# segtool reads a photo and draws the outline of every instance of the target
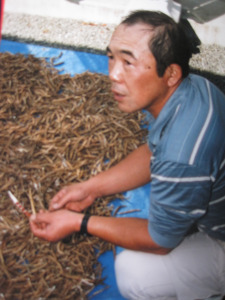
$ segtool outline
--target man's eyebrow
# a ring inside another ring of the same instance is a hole
[[[132,52],[128,50],[121,50],[120,53],[125,54],[136,60],[136,58]]]
[[[136,60],[136,58],[132,52],[128,50],[120,50],[119,53],[124,54],[125,54]],[[112,53],[111,49],[108,47],[106,49],[107,54],[108,53]]]

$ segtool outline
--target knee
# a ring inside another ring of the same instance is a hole
[[[136,294],[137,289],[136,285],[137,281],[135,279],[135,271],[132,266],[130,258],[129,251],[125,250],[118,255],[117,256],[115,262],[115,267],[116,279],[119,290],[122,296],[127,299],[138,299],[135,294]]]
[[[116,257],[115,264],[115,269],[117,284],[120,292],[124,298],[137,300],[144,299],[152,299],[163,300],[176,299],[174,287],[170,277],[163,261],[164,256],[156,255],[147,253],[139,252],[129,250],[125,250]]]

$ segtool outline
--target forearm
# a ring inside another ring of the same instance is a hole
[[[100,173],[96,176],[90,179],[90,183],[95,189],[97,193],[97,197],[102,196],[114,194],[126,191],[144,185],[150,181],[150,163],[151,153],[146,143],[135,150],[119,163],[108,170],[104,172]]]
[[[86,181],[68,186],[65,187],[56,194],[51,201],[49,208],[51,211],[59,209],[64,207],[65,208],[79,212],[91,205],[96,198],[109,195],[120,193],[143,185],[150,181],[150,163],[151,153],[146,143],[134,151],[123,160],[115,166],[93,177]]]
[[[148,221],[144,219],[134,218],[121,218],[109,217],[91,216],[88,222],[87,230],[89,234],[96,236],[102,239],[124,248],[134,250],[148,252],[158,254],[166,254],[171,251],[169,249],[163,248],[156,244],[151,238],[148,232]]]
[[[92,235],[95,236],[119,246],[129,249],[159,254],[166,254],[171,250],[169,249],[163,248],[153,242],[148,232],[148,221],[144,219],[134,218],[119,218],[113,217],[91,216],[87,223],[87,232]],[[44,211],[31,216],[30,221],[30,226],[33,233],[37,236],[48,241],[55,242],[75,232],[80,232],[84,216],[84,214],[73,212],[65,209],[53,211],[54,212]]]

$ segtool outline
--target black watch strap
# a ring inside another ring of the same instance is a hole
[[[80,233],[86,235],[84,234],[88,235],[87,227],[88,221],[91,216],[88,214],[84,215],[84,216],[82,220],[80,231]]]

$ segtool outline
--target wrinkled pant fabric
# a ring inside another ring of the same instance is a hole
[[[204,299],[218,295],[225,295],[225,243],[221,243],[211,238],[203,233],[199,232],[187,237],[184,241],[175,249],[166,255],[158,255],[128,250],[124,250],[116,257],[115,268],[117,283],[121,294],[127,299],[132,299],[145,300],[149,299],[166,300],[189,300]]]

